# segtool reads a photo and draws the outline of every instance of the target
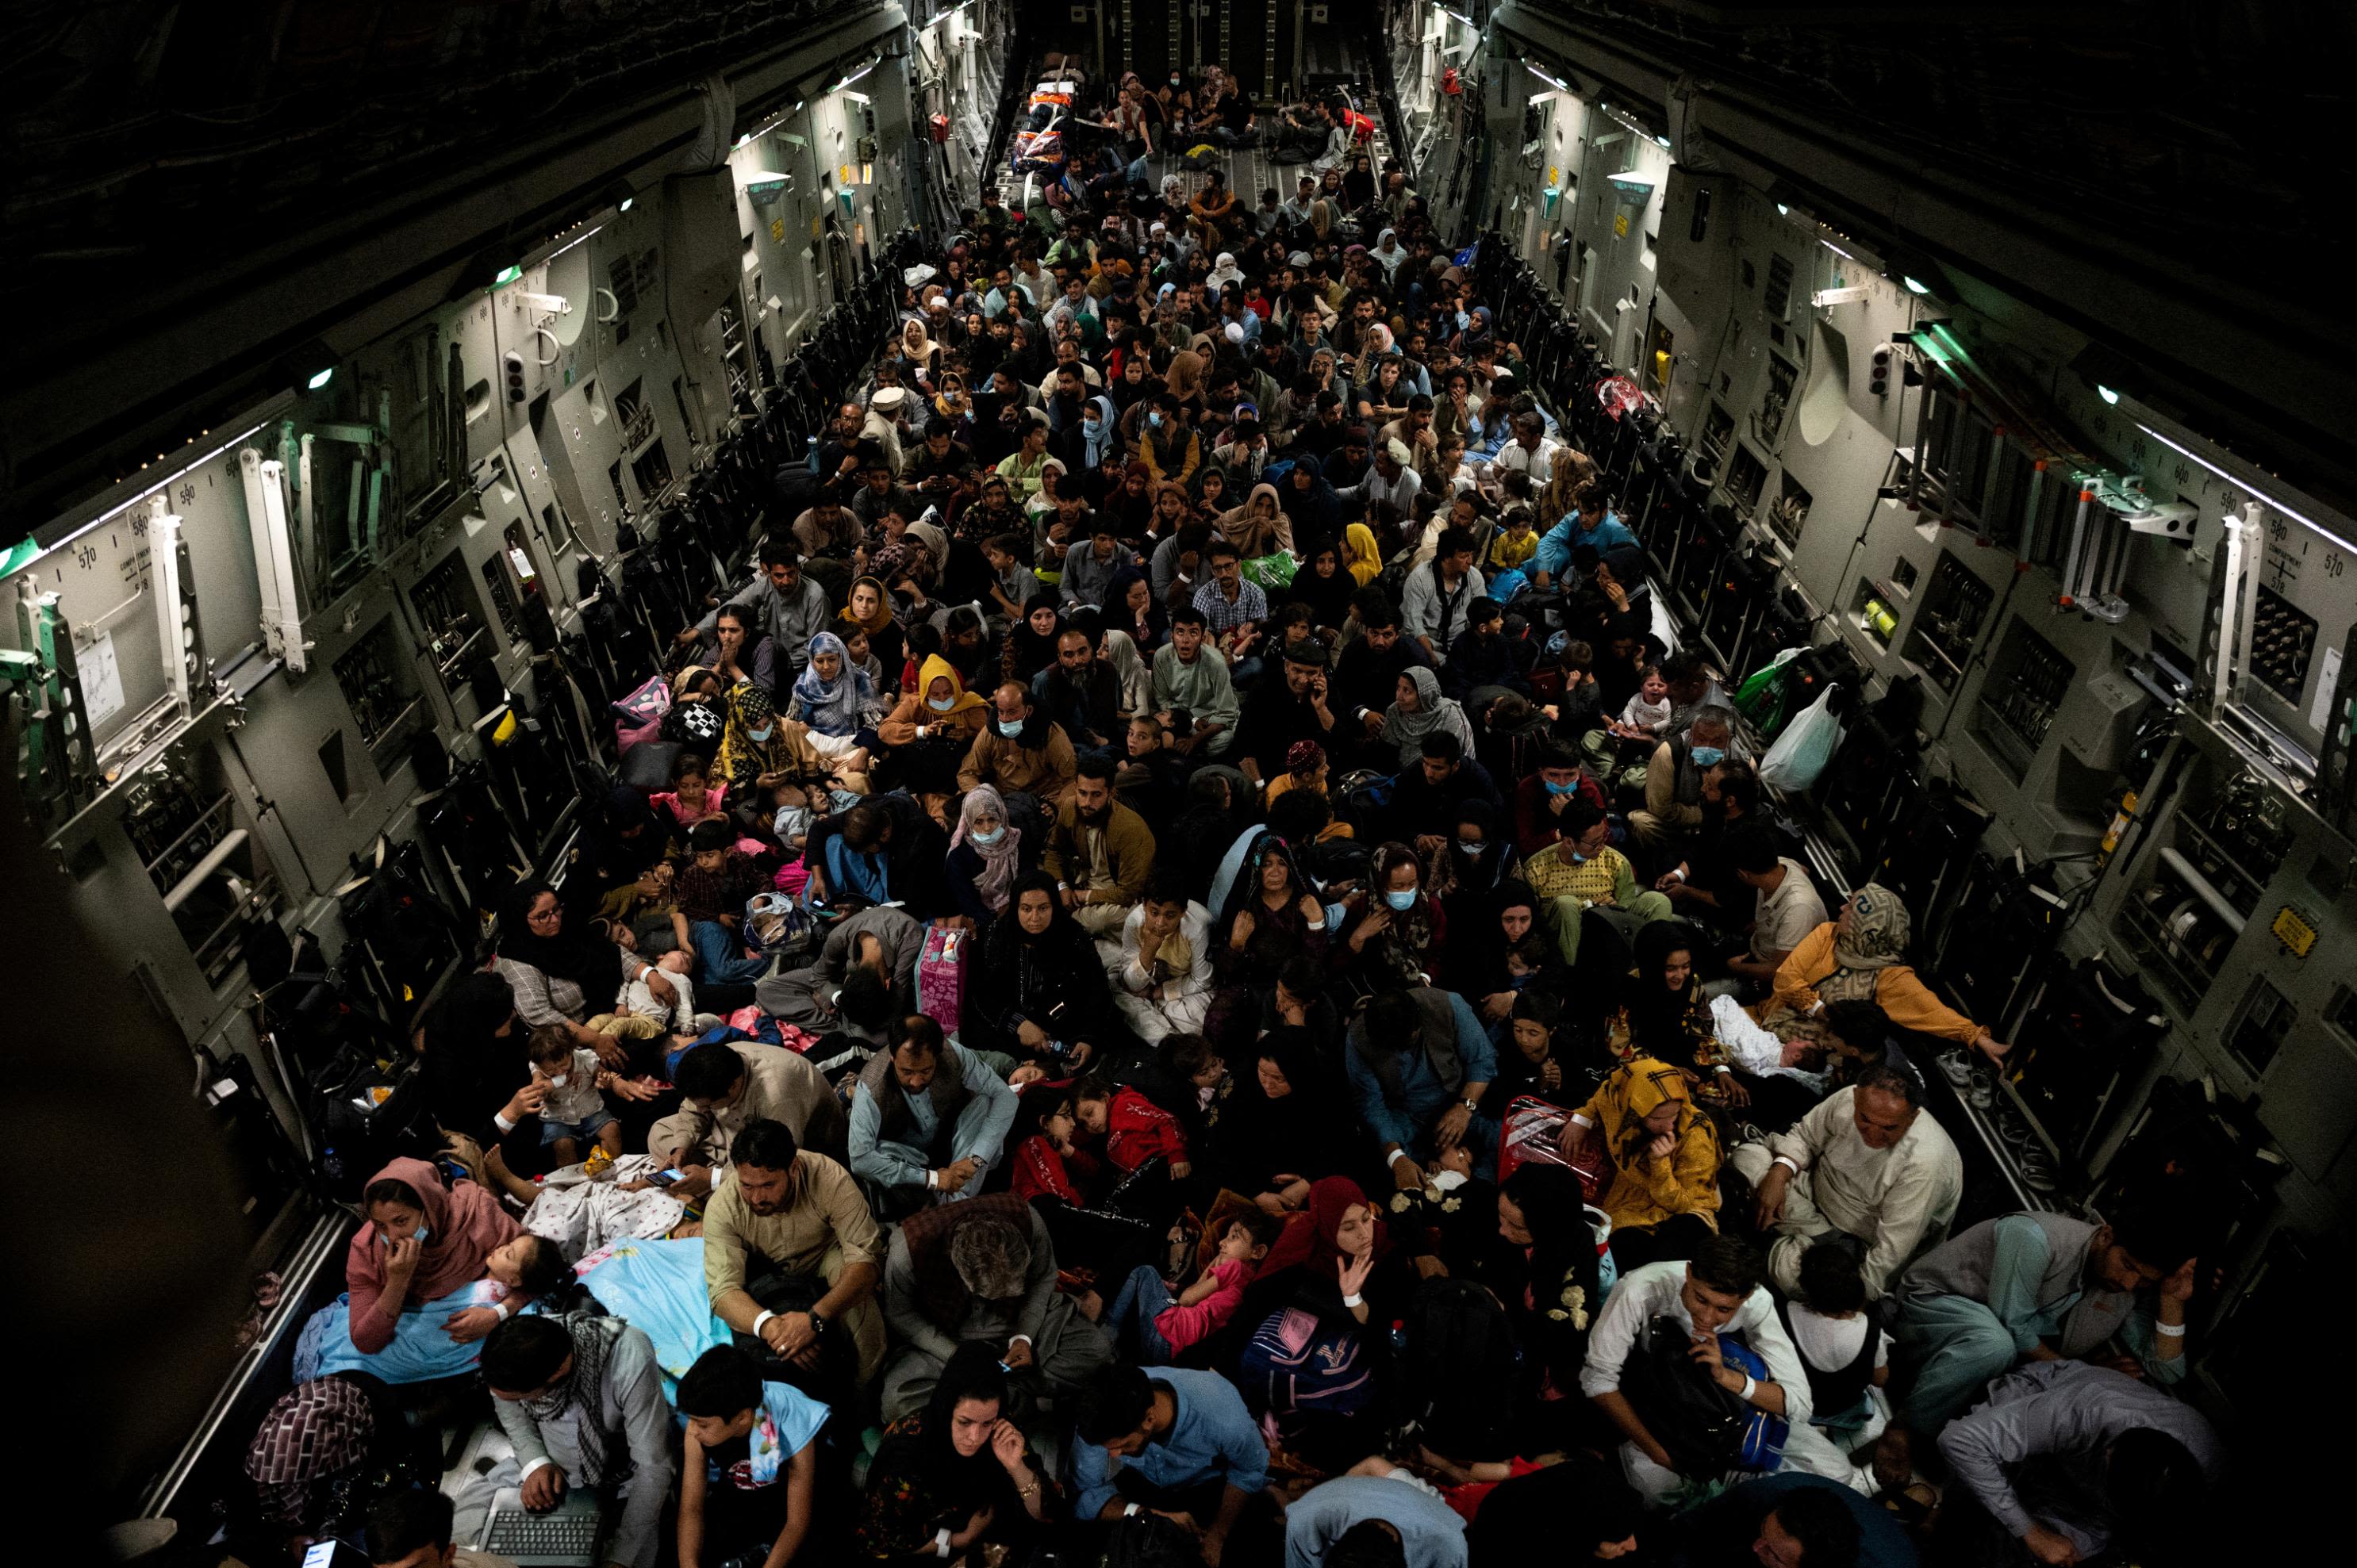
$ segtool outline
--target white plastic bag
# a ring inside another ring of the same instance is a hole
[[[1818,699],[1789,724],[1760,762],[1758,774],[1761,783],[1794,792],[1813,787],[1835,751],[1842,735],[1842,722],[1831,712],[1831,702],[1838,685],[1830,683]]]
[[[1781,1042],[1775,1034],[1754,1022],[1733,996],[1722,995],[1713,999],[1710,1007],[1714,1036],[1737,1067],[1755,1076],[1765,1076],[1782,1068]]]

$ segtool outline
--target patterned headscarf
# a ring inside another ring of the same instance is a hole
[[[1846,934],[1836,932],[1835,958],[1843,968],[1878,969],[1900,961],[1912,931],[1910,914],[1897,894],[1881,884],[1868,883],[1851,895]]]
[[[274,1403],[250,1444],[244,1459],[245,1473],[255,1485],[264,1515],[274,1521],[294,1526],[304,1522],[304,1508],[313,1485],[353,1467],[365,1457],[374,1435],[375,1414],[365,1394],[352,1382],[332,1376],[296,1387]]]
[[[1004,913],[1018,866],[1022,831],[1012,821],[1002,794],[992,785],[982,784],[966,792],[961,805],[959,821],[952,835],[951,847],[968,843],[982,859],[984,869],[974,882],[975,890],[985,907],[996,913]],[[975,822],[984,814],[994,815],[1002,825],[1002,835],[995,844],[985,845],[973,838]]]

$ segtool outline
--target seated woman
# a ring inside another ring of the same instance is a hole
[[[981,784],[964,793],[946,862],[947,877],[959,912],[944,920],[951,925],[978,931],[986,929],[1006,909],[1026,858],[1036,860],[1039,849],[1034,841],[1045,837],[1011,823],[1004,799],[995,786]]]
[[[711,772],[729,792],[738,828],[766,839],[774,836],[779,810],[789,805],[825,804],[826,792],[834,789],[865,793],[866,779],[813,744],[806,725],[777,715],[770,693],[758,684],[743,684],[728,693],[728,721]],[[710,789],[711,810],[719,810],[719,789]]]
[[[1231,1074],[1223,1091],[1210,1109],[1205,1135],[1207,1176],[1221,1188],[1247,1196],[1265,1212],[1277,1216],[1303,1208],[1315,1177],[1341,1168],[1351,1155],[1354,1130],[1330,1109],[1341,1103],[1341,1085],[1319,1054],[1309,1028],[1282,1023],[1260,1036],[1253,1072]]]
[[[1022,1433],[1007,1415],[1007,1391],[999,1350],[987,1344],[963,1344],[947,1361],[925,1406],[889,1423],[871,1463],[854,1538],[859,1561],[901,1568],[928,1564],[991,1544],[1006,1548],[1010,1561],[1019,1562],[1057,1516],[1061,1494],[1048,1467],[1030,1450]]]
[[[889,698],[899,693],[907,648],[905,634],[893,614],[894,599],[880,578],[871,575],[854,577],[845,607],[838,612],[835,634],[848,639],[855,629],[866,634],[869,655],[876,660],[884,676],[877,688]]]
[[[1060,900],[1054,877],[1034,871],[1016,880],[1009,901],[1012,917],[993,921],[970,975],[963,1018],[962,1042],[977,1050],[997,1050],[1038,1064],[1052,1077],[1065,1076],[1085,1065],[1117,1037],[1103,967],[1092,939],[1072,920]]]
[[[553,886],[534,879],[519,887],[500,922],[494,967],[513,994],[517,1015],[530,1027],[562,1026],[578,1045],[596,1052],[603,1065],[619,1070],[632,1066],[631,1050],[651,1043],[626,1041],[588,1027],[589,1016],[608,1010],[620,984],[640,980],[658,1002],[676,1002],[676,994],[664,973],[640,954],[623,949],[586,924],[576,930]],[[716,1006],[719,1001],[707,993],[705,999]]]
[[[777,1568],[791,1563],[807,1540],[816,1505],[819,1435],[830,1414],[828,1407],[783,1381],[764,1381],[754,1363],[732,1345],[719,1345],[704,1352],[679,1380],[676,1407],[684,1427],[677,1532],[678,1562],[686,1568],[758,1561]]]
[[[739,605],[726,604],[716,614],[715,633],[718,648],[710,668],[724,689],[749,682],[772,691],[777,684],[778,652],[774,641],[759,629],[750,612]]]
[[[1476,752],[1476,738],[1460,703],[1442,694],[1437,675],[1429,667],[1413,664],[1398,677],[1395,699],[1384,714],[1376,737],[1383,746],[1395,750],[1399,769],[1413,769],[1421,766],[1425,736],[1437,732],[1455,735],[1465,757]]]
[[[1519,991],[1508,972],[1505,952],[1534,934],[1543,934],[1540,903],[1526,883],[1510,879],[1499,885],[1485,918],[1463,923],[1459,929],[1473,940],[1458,942],[1448,953],[1448,984],[1467,999],[1486,1024],[1495,1025],[1509,1017]],[[1567,971],[1557,970],[1554,979],[1556,991]]]
[[[877,744],[872,724],[885,712],[886,700],[864,671],[852,670],[843,640],[832,632],[819,632],[810,640],[808,666],[794,682],[788,716],[807,725],[809,744],[851,770],[865,772],[870,746]]]
[[[1560,1147],[1577,1165],[1588,1137],[1601,1138],[1613,1166],[1610,1180],[1598,1205],[1612,1222],[1610,1244],[1617,1269],[1622,1275],[1645,1263],[1687,1258],[1716,1232],[1721,1148],[1714,1124],[1693,1104],[1686,1077],[1677,1069],[1652,1058],[1636,1056],[1615,1070],[1565,1123]]]
[[[1312,1184],[1305,1226],[1297,1219],[1287,1225],[1254,1278],[1226,1333],[1246,1337],[1235,1380],[1253,1412],[1273,1418],[1286,1443],[1314,1469],[1340,1468],[1381,1448],[1379,1387],[1389,1367],[1389,1324],[1405,1316],[1419,1278],[1405,1251],[1394,1248],[1385,1221],[1355,1182],[1333,1176]]]
[[[351,1343],[363,1353],[381,1352],[393,1343],[404,1311],[415,1311],[485,1277],[492,1253],[518,1236],[520,1229],[491,1193],[469,1181],[446,1187],[440,1170],[423,1161],[406,1158],[391,1161],[362,1190],[367,1221],[350,1242],[345,1267]],[[523,1304],[520,1298],[457,1311],[442,1325],[450,1341],[478,1342]]]
[[[1996,1060],[2009,1049],[1984,1027],[1943,1004],[1902,960],[1912,928],[1908,910],[1893,890],[1871,882],[1852,893],[1835,920],[1817,927],[1791,951],[1778,970],[1770,999],[1755,1012],[1760,1022],[1785,1039],[1822,1037],[1822,1021],[1815,1005],[1847,1000],[1870,1001],[1880,1006],[1895,1026],[1952,1039]]]
[[[901,695],[896,706],[875,726],[881,744],[895,752],[917,745],[937,747],[952,758],[962,757],[987,719],[987,702],[969,690],[948,661],[936,653],[921,660],[917,689]]]
[[[1280,509],[1278,491],[1274,484],[1255,484],[1243,504],[1222,512],[1214,519],[1213,526],[1220,535],[1236,546],[1243,559],[1251,560],[1279,553],[1289,553],[1294,545],[1291,522]]]
[[[1331,966],[1346,982],[1348,990],[1360,995],[1426,985],[1440,968],[1440,950],[1447,939],[1447,921],[1440,906],[1422,891],[1420,871],[1414,852],[1403,843],[1386,842],[1374,855],[1372,888],[1356,891],[1344,899],[1339,929],[1346,933],[1344,940],[1329,950]]]
[[[1275,984],[1278,972],[1296,954],[1307,953],[1322,961],[1327,953],[1328,932],[1325,911],[1286,841],[1264,832],[1252,840],[1241,869],[1230,887],[1215,927],[1214,977],[1218,989],[1203,1031],[1232,1060],[1250,1036],[1260,1001]]]
[[[1697,1098],[1708,1104],[1744,1110],[1746,1119],[1769,1131],[1782,1131],[1812,1108],[1817,1098],[1803,1084],[1785,1077],[1758,1077],[1736,1069],[1717,1039],[1695,960],[1698,933],[1683,920],[1656,920],[1641,929],[1635,942],[1627,1016],[1634,1049],[1698,1075]]]
[[[247,1447],[241,1468],[253,1487],[251,1498],[233,1498],[226,1505],[225,1544],[246,1563],[295,1567],[313,1541],[364,1520],[377,1494],[377,1478],[408,1456],[408,1428],[390,1390],[367,1373],[340,1373],[300,1384],[274,1402]]]
[[[1103,612],[1107,628],[1125,632],[1142,658],[1148,660],[1168,638],[1167,610],[1156,600],[1147,573],[1132,564],[1115,573],[1108,586]]]

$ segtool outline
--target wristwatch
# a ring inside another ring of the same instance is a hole
[[[829,1326],[829,1321],[814,1308],[808,1309],[814,1337],[823,1337]]]

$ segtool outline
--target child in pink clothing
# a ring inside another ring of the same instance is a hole
[[[1166,1282],[1150,1264],[1140,1264],[1124,1283],[1102,1324],[1117,1352],[1125,1349],[1125,1328],[1134,1339],[1136,1365],[1167,1365],[1185,1350],[1209,1337],[1228,1323],[1280,1228],[1276,1218],[1256,1210],[1231,1220],[1210,1265],[1174,1299]]]

